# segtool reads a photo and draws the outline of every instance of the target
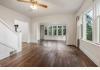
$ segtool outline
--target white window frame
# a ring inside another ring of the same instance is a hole
[[[86,17],[86,13],[92,10],[93,10],[94,13],[94,11],[93,8],[90,8],[90,9],[84,12],[82,18],[82,20],[83,24],[82,22],[83,26],[83,35],[82,35],[84,40],[90,41],[91,40],[87,40],[87,33],[86,35],[87,31],[87,26]],[[94,30],[93,26],[94,24],[93,22],[92,25],[92,42],[94,39],[94,33],[93,28]],[[93,21],[94,23],[94,14],[93,16]]]
[[[45,26],[44,28],[46,27],[47,29],[47,35],[45,35],[45,31],[44,34],[45,36],[65,36],[63,33],[63,31],[64,27],[62,27],[67,25],[49,25],[49,26]],[[61,26],[62,28],[62,35],[58,35],[58,26]],[[54,33],[53,29],[54,31],[53,27],[56,26],[57,28],[56,35],[54,35]],[[49,27],[51,27],[52,26],[52,35],[49,35]],[[66,27],[66,29],[67,29],[67,28]],[[46,29],[44,29],[44,30],[45,30]],[[66,34],[67,34],[67,33],[66,32]]]
[[[97,31],[96,36],[97,36],[96,39],[96,43],[99,43],[100,45],[100,11],[99,13],[100,9],[99,7],[98,9],[98,4],[99,6],[100,7],[99,3],[100,5],[100,1],[99,0],[95,0],[94,5],[95,3],[94,7],[95,6],[94,10],[95,8],[95,19],[96,23],[95,21],[96,27],[96,33]],[[99,2],[98,3],[98,1],[99,1]]]

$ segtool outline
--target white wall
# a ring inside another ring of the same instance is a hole
[[[37,43],[39,39],[40,41],[40,33],[39,35],[40,31],[39,33],[40,28],[39,30],[40,26],[39,28],[40,24],[51,24],[49,25],[56,24],[66,24],[67,28],[67,39],[66,37],[67,41],[67,44],[71,45],[75,45],[76,35],[75,36],[76,28],[75,19],[74,15],[70,14],[72,15],[68,14],[61,14],[57,15],[54,15],[41,17],[33,18],[32,23],[32,34],[31,38],[32,40],[30,41],[35,42]]]
[[[67,43],[66,38],[67,40],[66,36],[44,36],[44,40],[55,40],[62,41],[66,41]]]
[[[100,45],[94,43],[84,40],[80,40],[80,48],[92,61],[99,66],[100,66]]]
[[[3,43],[13,48],[17,49],[18,47],[18,38],[17,34],[10,30],[5,26],[4,27],[4,23],[1,22],[1,19],[0,21],[0,43]],[[11,38],[12,38],[12,39],[11,40]]]
[[[20,33],[16,33],[14,32],[10,29],[8,28],[10,27],[7,27],[5,22],[0,19],[0,60],[9,56],[10,56],[10,52],[17,50],[16,51],[16,52],[20,52],[22,49],[21,39],[20,36],[21,38]]]
[[[21,27],[23,36],[22,35],[23,39],[23,42],[29,42],[30,40],[29,41],[30,33],[30,22],[31,22],[30,18],[23,15],[12,10],[7,8],[0,5],[0,18],[5,21],[12,30],[14,30],[14,24],[16,24],[14,23],[19,24],[23,26]],[[16,21],[20,21],[18,22],[16,23]]]
[[[21,31],[22,33],[22,41],[25,42],[30,43],[30,28],[29,23],[28,23],[24,21],[15,20],[15,24],[18,24],[19,26],[18,31]]]
[[[99,66],[100,66],[100,53],[99,55],[100,51],[100,45],[96,44],[97,43],[87,41],[82,39],[80,39],[80,48],[92,61]],[[78,12],[76,16],[81,16],[83,13],[84,12],[91,8],[93,5],[93,4],[92,0],[85,0],[85,1],[81,8]]]
[[[76,15],[78,16],[82,14],[84,12],[91,8],[92,5],[93,7],[93,3],[92,0],[84,0],[84,2],[80,8]]]

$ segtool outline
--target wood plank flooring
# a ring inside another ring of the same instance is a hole
[[[14,55],[4,59],[0,61],[0,66],[3,67],[96,67],[96,65],[83,53],[78,49],[74,47],[68,46],[65,45],[65,43],[58,41],[43,41],[39,44],[23,44],[23,48],[22,52],[18,53]]]

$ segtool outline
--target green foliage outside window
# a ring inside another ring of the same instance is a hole
[[[63,26],[63,35],[66,35],[66,26]]]
[[[63,36],[61,35],[65,36],[66,34],[66,26],[52,26],[46,27],[45,25],[45,35],[54,36]]]
[[[87,40],[88,40],[92,41],[92,18],[88,15],[86,15],[86,19],[87,23],[86,27],[87,29],[86,28]]]
[[[57,26],[53,26],[53,35],[57,35]]]
[[[47,27],[45,27],[45,35],[47,35]]]
[[[62,26],[58,26],[58,35],[62,35]]]

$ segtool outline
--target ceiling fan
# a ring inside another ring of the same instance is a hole
[[[32,8],[33,7],[39,6],[44,8],[48,8],[48,6],[44,4],[39,3],[39,1],[37,0],[16,0],[20,2],[30,3]]]

